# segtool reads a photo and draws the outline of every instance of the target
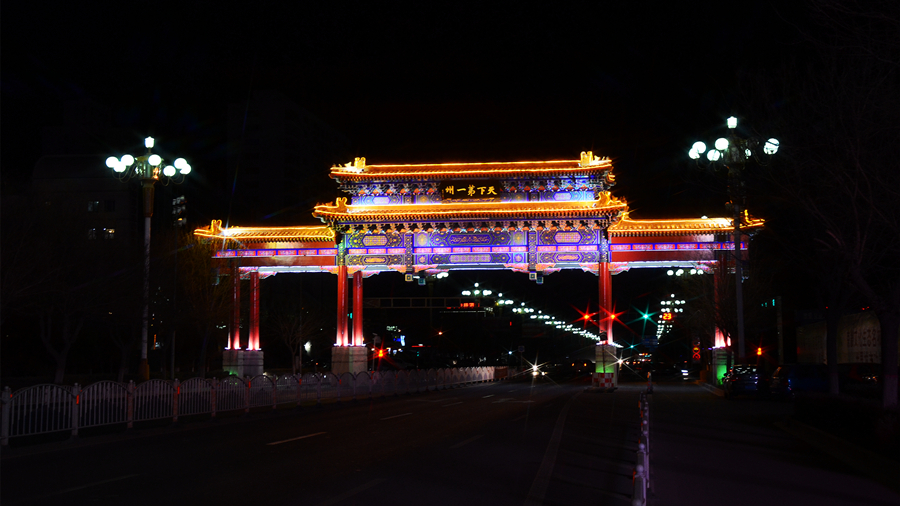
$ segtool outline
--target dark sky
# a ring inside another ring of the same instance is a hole
[[[110,153],[137,151],[148,134],[193,163],[192,184],[196,191],[220,187],[226,176],[224,154],[227,105],[245,100],[253,90],[278,89],[346,135],[368,163],[574,159],[582,149],[613,158],[618,182],[615,193],[628,200],[637,218],[698,216],[708,209],[724,211],[721,195],[708,195],[687,182],[691,168],[685,153],[694,140],[710,137],[731,113],[752,118],[752,111],[741,111],[736,96],[739,75],[767,68],[794,51],[802,11],[773,2],[571,2],[562,7],[546,2],[177,2],[134,2],[120,4],[105,2],[4,2],[2,8],[2,174],[4,183],[26,181],[41,152],[41,129],[62,123],[63,101],[86,96],[111,108],[114,125],[133,133],[133,146],[108,146]],[[223,218],[227,201],[192,210],[205,218]],[[322,201],[338,196],[336,188],[326,188]]]
[[[253,89],[278,89],[345,134],[368,163],[575,158],[585,149],[616,160],[619,191],[640,213],[643,208],[655,214],[686,204],[678,196],[683,171],[689,170],[683,154],[692,141],[721,124],[725,116],[740,112],[734,97],[737,73],[770,65],[792,48],[797,14],[768,3],[678,2],[665,5],[630,2],[586,2],[560,7],[534,2],[503,1],[478,3],[293,2],[189,3],[175,8],[155,2],[132,2],[126,9],[91,3],[4,5],[2,13],[2,165],[4,179],[25,177],[39,156],[41,128],[62,123],[62,103],[69,98],[89,97],[112,108],[114,124],[134,132],[134,146],[109,146],[114,152],[140,148],[140,139],[150,133],[191,160],[199,180],[213,182],[224,177],[224,123],[228,104],[243,101]]]

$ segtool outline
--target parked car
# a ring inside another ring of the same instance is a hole
[[[769,382],[769,390],[773,396],[785,398],[793,398],[797,393],[806,392],[828,392],[828,384],[827,366],[819,364],[791,364],[777,367]]]
[[[723,387],[726,398],[731,398],[738,395],[756,395],[768,392],[767,383],[755,365],[736,365],[729,370],[723,378]]]
[[[838,368],[840,387],[840,392],[848,394],[862,397],[879,398],[881,394],[881,364],[867,363],[853,363],[851,364],[839,364]]]

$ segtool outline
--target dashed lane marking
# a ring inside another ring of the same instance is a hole
[[[400,414],[380,419],[382,420],[388,420],[405,416],[411,415],[412,414],[410,411],[410,413]]]
[[[267,443],[267,445],[276,445],[288,442],[304,439],[324,434],[327,432],[317,432],[319,433],[310,434],[302,436],[275,442]]]

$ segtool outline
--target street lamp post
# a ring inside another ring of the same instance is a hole
[[[705,143],[699,141],[694,143],[689,151],[689,157],[700,162],[701,156],[705,151],[709,169],[715,169],[720,164],[727,170],[729,194],[732,200],[733,214],[733,223],[736,293],[737,330],[738,338],[738,363],[745,363],[745,345],[742,283],[743,279],[741,245],[741,232],[742,206],[744,197],[742,173],[748,160],[752,157],[758,164],[763,165],[759,156],[760,145],[764,155],[771,156],[777,152],[779,145],[778,139],[771,138],[764,142],[754,137],[744,138],[737,135],[738,118],[732,116],[727,119],[729,134],[727,138],[720,138],[715,141],[714,148],[708,151]]]
[[[155,142],[152,137],[145,138],[146,155],[135,157],[128,154],[124,155],[120,158],[112,157],[107,158],[106,165],[113,170],[116,178],[123,182],[133,179],[140,179],[142,190],[144,222],[144,251],[142,311],[141,360],[139,368],[139,375],[145,380],[149,379],[149,368],[147,358],[147,350],[149,323],[149,289],[151,218],[153,214],[155,183],[162,178],[163,184],[175,183],[180,184],[186,175],[190,173],[191,167],[184,158],[177,158],[172,165],[165,165],[163,158],[151,152]]]

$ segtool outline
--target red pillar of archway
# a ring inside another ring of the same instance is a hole
[[[600,304],[598,318],[600,331],[605,330],[607,334],[607,344],[613,344],[613,321],[614,315],[612,301],[611,278],[608,262],[599,262],[599,298]]]
[[[336,344],[339,346],[349,346],[347,314],[348,305],[347,280],[347,265],[339,265],[337,271],[338,282],[337,291],[337,321]]]
[[[233,294],[233,317],[232,321],[230,341],[229,345],[230,349],[235,350],[240,349],[240,272],[236,261],[232,266]]]
[[[364,346],[363,325],[363,280],[362,271],[356,271],[353,275],[354,284],[353,297],[353,346]]]
[[[713,285],[715,314],[718,315],[722,313],[723,283],[723,276],[727,269],[726,259],[721,255],[718,256],[714,271],[714,280]],[[724,348],[731,343],[726,342],[725,332],[715,323],[714,334],[714,348]]]
[[[260,350],[259,339],[259,272],[255,270],[250,273],[251,302],[250,313],[250,324],[248,344],[247,350]]]

